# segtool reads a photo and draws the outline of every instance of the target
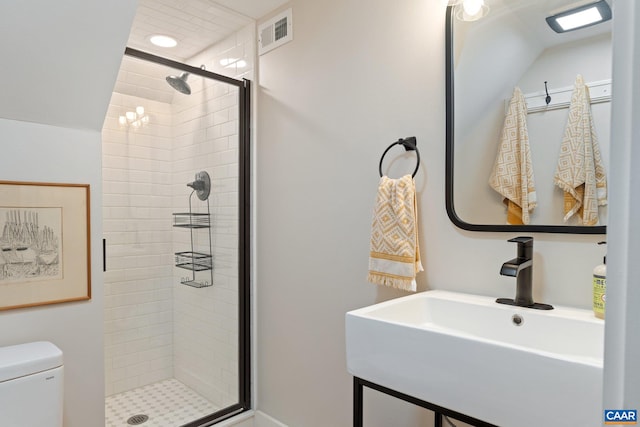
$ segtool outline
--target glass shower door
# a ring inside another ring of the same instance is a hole
[[[136,416],[148,416],[148,425],[183,425],[192,427],[210,424],[250,408],[249,303],[249,81],[234,79],[132,49],[127,49],[103,131],[103,188],[106,261],[105,284],[105,359],[107,427]],[[155,405],[132,403],[137,396]],[[171,397],[172,403],[158,404],[163,395]],[[202,181],[207,181],[207,197],[203,199]]]

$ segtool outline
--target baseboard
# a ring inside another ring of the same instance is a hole
[[[262,412],[258,410],[254,415],[254,427],[288,427],[287,425]]]

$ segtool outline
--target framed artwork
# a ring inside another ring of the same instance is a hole
[[[35,306],[91,299],[90,245],[90,185],[0,181],[0,310]]]

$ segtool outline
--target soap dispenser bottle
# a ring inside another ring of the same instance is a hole
[[[604,319],[605,314],[606,292],[606,256],[605,256],[602,264],[595,267],[593,271],[593,307],[594,315],[600,319]],[[603,241],[598,243],[599,245],[607,243]]]

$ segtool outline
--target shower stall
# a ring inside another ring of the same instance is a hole
[[[105,406],[107,427],[136,425],[176,427],[209,425],[250,408],[249,305],[249,144],[250,83],[247,79],[228,76],[207,70],[219,68],[221,53],[206,52],[190,62],[204,65],[192,66],[127,47],[103,129],[103,209],[105,289]]]

